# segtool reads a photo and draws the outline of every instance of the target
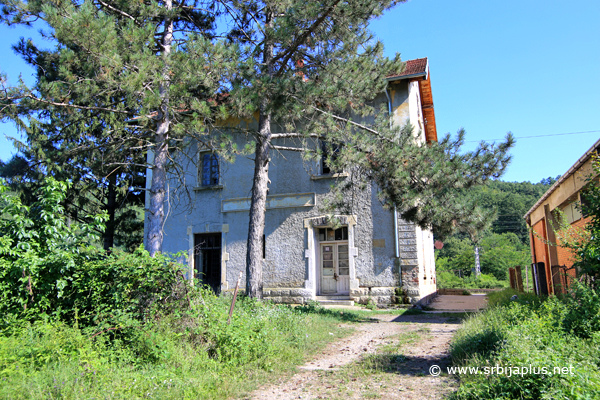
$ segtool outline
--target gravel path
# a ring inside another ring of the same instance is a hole
[[[248,398],[255,400],[272,399],[276,400],[299,399],[357,399],[370,398],[393,399],[441,399],[453,390],[454,380],[448,376],[434,377],[429,375],[429,367],[435,364],[441,366],[443,371],[448,363],[448,347],[453,334],[460,325],[460,319],[443,317],[433,314],[426,314],[410,316],[398,316],[383,314],[376,314],[373,321],[353,325],[357,331],[351,336],[331,344],[315,358],[299,368],[299,372],[287,379],[261,388],[251,394]],[[380,368],[365,365],[364,361],[381,355]],[[389,349],[395,349],[392,355]]]

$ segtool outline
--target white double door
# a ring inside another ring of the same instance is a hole
[[[349,294],[349,269],[348,242],[342,242],[340,243],[324,243],[320,244],[320,256],[321,290],[321,294]]]

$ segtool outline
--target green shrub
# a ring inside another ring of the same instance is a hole
[[[591,338],[595,333],[600,332],[600,296],[599,289],[593,289],[575,280],[568,293],[563,299],[566,304],[567,311],[564,322],[565,329],[571,333],[584,338]]]
[[[241,396],[256,387],[257,382],[265,380],[270,374],[286,372],[303,361],[305,357],[345,332],[338,325],[344,315],[332,312],[324,314],[242,298],[236,305],[231,324],[227,324],[230,296],[218,297],[208,290],[200,288],[190,291],[190,306],[176,313],[162,314],[156,312],[151,320],[133,327],[123,327],[117,330],[85,328],[79,329],[57,321],[34,321],[0,332],[0,398],[28,399],[33,398],[157,398],[166,399],[199,398],[223,399]]]
[[[182,273],[182,266],[176,263],[173,257],[162,255],[151,257],[141,248],[132,253],[116,251],[109,254],[91,245],[97,237],[92,233],[102,229],[103,216],[97,216],[94,224],[83,224],[67,223],[62,204],[68,184],[48,178],[37,194],[37,201],[30,207],[22,205],[18,197],[4,197],[0,217],[0,326],[10,326],[15,320],[30,321],[49,319],[70,322],[83,326],[111,326],[132,325],[131,320],[144,321],[155,311],[177,308],[185,298],[188,288]],[[0,184],[0,192],[5,191],[5,187]]]
[[[502,306],[506,306],[513,302],[524,304],[538,305],[547,298],[544,296],[538,296],[533,293],[520,292],[514,289],[508,288],[499,291],[492,292],[487,294],[488,304],[489,307]],[[512,300],[513,296],[516,296],[515,300]]]
[[[580,309],[574,308],[570,302],[577,302],[574,297],[564,300],[553,297],[545,299],[532,299],[532,295],[526,295],[509,289],[489,295],[491,308],[468,319],[455,336],[451,345],[451,352],[455,365],[484,368],[499,366],[505,369],[503,373],[487,374],[465,374],[460,376],[460,388],[452,397],[456,399],[472,399],[489,398],[512,399],[598,398],[600,394],[600,373],[597,367],[600,363],[600,336],[592,325],[586,325],[586,332],[592,336],[580,335],[571,324],[576,315],[583,316],[592,306],[583,304],[596,299],[590,294],[579,297]],[[572,367],[567,374],[553,374],[555,368]],[[507,373],[506,367],[519,368],[524,374]],[[545,368],[549,374],[537,373]],[[516,294],[516,299],[510,300]]]

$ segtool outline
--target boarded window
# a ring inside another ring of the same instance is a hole
[[[572,202],[561,208],[561,210],[565,216],[567,220],[568,223],[571,224],[576,221],[580,219],[582,216],[580,209],[577,202]]]

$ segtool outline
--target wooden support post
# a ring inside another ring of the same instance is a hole
[[[511,267],[510,269],[509,267],[509,276],[510,286],[511,288],[517,290],[516,277],[515,269]]]
[[[516,266],[515,269],[516,273],[516,277],[517,289],[519,292],[523,292],[523,286],[522,271],[521,266]]]
[[[229,316],[227,322],[228,326],[230,323],[231,319],[235,305],[237,295],[239,287],[243,272],[241,270],[237,281],[229,312]]]

